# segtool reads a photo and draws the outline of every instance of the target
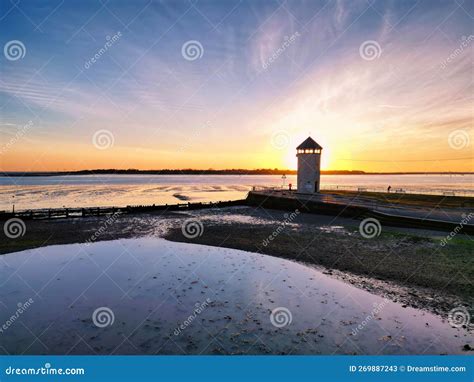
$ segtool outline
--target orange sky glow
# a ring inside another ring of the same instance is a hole
[[[66,21],[81,9],[69,14],[67,7],[45,23],[43,32],[28,38],[12,25],[6,40],[23,39],[27,51],[22,60],[2,60],[0,88],[0,169],[4,171],[62,171],[106,168],[165,169],[296,168],[296,146],[309,135],[323,146],[322,168],[326,170],[360,170],[368,172],[474,172],[473,86],[472,63],[474,43],[472,20],[456,2],[405,9],[405,4],[369,4],[356,2],[335,2],[323,9],[288,3],[292,16],[285,10],[262,5],[253,9],[242,8],[235,20],[230,18],[216,29],[197,21],[192,12],[174,26],[170,37],[158,41],[154,33],[167,23],[167,13],[175,12],[173,2],[150,7],[139,23],[133,23],[92,66],[90,59],[116,30],[110,18],[93,19],[87,26],[87,33],[77,33]],[[199,41],[202,55],[195,59],[186,59],[182,49],[189,36]],[[200,10],[211,20],[220,20],[229,10],[212,7]],[[366,43],[372,44],[372,56],[366,58],[363,48]]]

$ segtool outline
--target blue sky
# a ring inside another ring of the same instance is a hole
[[[20,135],[21,144],[10,145],[2,155],[2,168],[11,170],[70,169],[97,167],[146,168],[189,167],[291,167],[294,163],[294,146],[309,133],[325,147],[324,165],[328,168],[360,168],[370,170],[472,170],[472,160],[433,163],[409,162],[425,158],[465,158],[472,155],[473,42],[473,1],[162,1],[17,1],[1,0],[1,44],[19,40],[25,47],[25,57],[14,61],[1,56],[0,109],[0,137],[7,142]],[[105,130],[111,134],[114,146],[98,151],[93,142],[94,133]],[[183,58],[182,47],[188,41],[199,41],[203,55],[194,60]],[[448,135],[458,131],[468,144],[453,150]],[[373,44],[376,57],[362,57],[361,48],[366,41]],[[408,162],[386,164],[381,162],[386,156],[401,155]],[[115,40],[93,64],[89,62],[111,39]],[[34,125],[24,131],[29,119]]]

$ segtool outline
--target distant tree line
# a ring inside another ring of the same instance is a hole
[[[192,169],[171,169],[149,170],[127,169],[97,169],[74,171],[39,172],[3,172],[2,175],[6,175],[13,176],[17,175],[26,176],[48,176],[71,175],[99,175],[112,174],[131,175],[135,174],[162,175],[293,175],[297,173],[295,170],[283,169],[204,169]],[[344,170],[340,171],[322,171],[322,174],[364,174],[364,171],[349,171]]]
[[[81,175],[103,175],[112,174],[131,175],[135,174],[156,175],[294,175],[298,172],[296,170],[282,169],[204,169],[172,169],[150,170],[126,169],[96,169],[75,171],[29,172],[0,172],[1,176],[48,176]],[[360,170],[331,170],[320,172],[324,175],[377,175],[392,174],[396,175],[411,174],[471,174],[464,172],[372,172],[368,173]]]

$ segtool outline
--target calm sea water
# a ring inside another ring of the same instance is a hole
[[[11,210],[13,203],[17,209],[98,206],[120,206],[146,204],[168,204],[188,201],[197,202],[228,200],[243,198],[253,186],[281,186],[288,187],[289,182],[296,186],[296,176],[290,175],[284,179],[280,176],[264,175],[103,175],[93,176],[14,177],[0,177],[0,210]],[[455,194],[474,196],[474,174],[464,175],[324,175],[321,180],[322,188],[356,189],[362,187],[371,190],[385,190],[390,185],[393,189],[402,188],[409,192],[432,193],[455,192]]]

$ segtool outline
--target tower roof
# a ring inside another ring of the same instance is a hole
[[[296,148],[297,150],[312,149],[316,149],[321,150],[322,148],[319,144],[310,137],[309,137],[304,141]]]

